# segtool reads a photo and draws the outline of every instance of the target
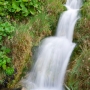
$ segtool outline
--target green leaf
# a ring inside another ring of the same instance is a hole
[[[10,67],[8,67],[5,71],[7,75],[12,75],[14,72],[14,68]]]
[[[13,1],[12,4],[12,8],[16,10],[16,12],[19,12],[21,10],[19,6],[18,7],[18,3],[15,2],[17,1]]]
[[[35,15],[36,12],[34,8],[30,8],[30,13],[33,15]]]
[[[28,2],[28,0],[21,0],[24,2]]]
[[[2,46],[1,49],[3,51],[6,53],[10,53],[10,49],[4,46]]]
[[[3,70],[6,70],[6,64],[5,64],[3,65],[2,66]]]
[[[10,49],[8,48],[6,48],[5,52],[8,53],[10,53]]]
[[[2,36],[0,36],[0,42],[2,40]]]
[[[0,5],[4,5],[3,2],[0,1]]]
[[[8,58],[7,61],[7,63],[10,63],[11,62],[11,58]]]
[[[1,68],[2,64],[0,61],[0,66]]]
[[[28,15],[28,11],[24,4],[25,3],[21,3],[20,5],[24,14],[24,16],[27,16]]]
[[[0,34],[2,32],[5,30],[3,28],[2,26],[0,27]],[[2,24],[1,24],[2,25]]]
[[[6,60],[4,59],[2,63],[4,65],[6,65]]]

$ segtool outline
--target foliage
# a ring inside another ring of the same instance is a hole
[[[14,80],[10,81],[9,80],[8,87],[12,87],[12,88],[16,86],[17,83],[21,78],[23,72],[24,74],[23,70],[27,65],[27,64],[31,65],[28,67],[32,67],[31,66],[32,61],[29,62],[29,58],[30,58],[32,54],[31,51],[32,43],[32,39],[28,30],[27,31],[27,27],[26,29],[24,25],[24,27],[22,30],[23,25],[21,28],[21,25],[16,28],[17,29],[13,36],[13,38],[11,40],[11,46],[12,54],[11,58],[12,56],[12,61],[13,65],[15,68],[16,73],[13,74],[14,78]]]
[[[28,69],[32,64],[31,65],[32,59],[32,55],[33,55],[32,51],[33,47],[37,47],[39,43],[43,38],[48,36],[52,34],[51,33],[55,28],[53,29],[50,27],[55,26],[56,28],[57,18],[58,18],[60,13],[58,13],[63,11],[63,8],[61,2],[58,0],[57,1],[56,5],[55,2],[56,2],[55,0],[51,0],[52,4],[51,2],[49,6],[48,0],[47,2],[46,0],[44,1],[45,0],[42,1],[43,5],[43,12],[41,13],[39,13],[32,17],[28,18],[29,21],[27,23],[25,22],[20,23],[22,24],[18,23],[17,23],[15,27],[16,33],[15,31],[14,36],[11,41],[12,56],[13,60],[13,64],[16,70],[16,71],[15,75],[14,73],[15,79],[9,82],[8,85],[9,89],[10,87],[12,88],[16,86],[18,81],[19,81],[22,75],[22,74],[26,72],[25,71],[23,72],[23,69],[26,68]],[[60,6],[62,7],[57,9],[56,6],[60,7]],[[54,7],[51,6],[55,5],[54,6]],[[52,24],[53,22],[53,26]],[[50,3],[50,0],[49,1]],[[34,50],[35,52],[35,49]]]
[[[14,31],[14,27],[8,22],[1,22],[0,25],[0,42],[6,37],[10,38],[11,33]]]
[[[1,41],[0,46],[0,53],[2,53],[3,58],[3,64],[5,58],[6,63],[7,71],[3,69],[3,65],[0,66],[1,70],[7,74],[5,75],[11,75],[13,72],[12,63],[15,68],[16,72],[13,75],[15,76],[14,80],[9,81],[8,86],[9,87],[15,87],[18,81],[22,78],[22,76],[23,72],[25,76],[26,72],[24,69],[29,69],[29,66],[31,69],[32,63],[32,55],[33,55],[32,51],[33,47],[37,47],[41,39],[50,35],[51,35],[51,33],[55,34],[55,32],[59,16],[65,9],[65,7],[61,4],[66,2],[66,0],[0,0],[0,16],[1,18],[4,17],[8,18],[10,20],[15,21],[16,18],[20,19],[24,19],[27,21],[21,23],[17,22],[15,28],[16,32],[13,34],[13,38],[10,41],[10,50],[7,48],[4,50],[1,49],[4,44],[6,41],[4,40],[8,37],[9,38],[11,38],[11,34],[13,33],[14,27],[9,22],[1,23],[0,24],[0,28],[2,28],[3,28],[3,30],[1,29],[0,34]],[[76,25],[74,37],[74,42],[78,43],[73,54],[67,74],[68,74],[68,79],[66,83],[70,88],[72,90],[89,90],[90,86],[89,87],[90,82],[89,75],[90,69],[88,67],[90,66],[89,61],[90,63],[90,56],[89,58],[90,52],[90,34],[89,36],[90,30],[90,0],[83,0],[84,2],[84,4],[82,8],[81,9],[81,14],[82,12],[81,18]],[[28,20],[26,20],[26,18],[23,17],[31,16],[33,15],[33,17],[28,18]],[[9,59],[10,62],[8,64],[8,59]],[[11,50],[11,55],[9,55],[9,54]],[[8,57],[12,57],[12,60]],[[7,60],[6,58],[4,57],[7,57]],[[41,11],[42,9],[42,13]],[[2,32],[2,36],[1,34]],[[84,63],[83,61],[84,59]]]
[[[14,71],[14,70],[11,66],[11,58],[8,57],[7,54],[10,53],[10,49],[7,48],[3,46],[0,51],[0,70],[4,71],[7,75],[12,75]]]
[[[41,11],[40,2],[39,0],[0,0],[0,15],[1,17],[4,16],[8,18],[11,18],[11,16],[20,18],[24,16],[33,15],[37,14],[36,13]]]
[[[45,13],[41,13],[36,16],[30,19],[29,24],[28,22],[30,34],[33,40],[34,41],[32,41],[34,46],[37,46],[39,43],[41,39],[44,39],[42,38],[49,36],[47,35],[51,35],[50,23],[49,23],[48,19],[48,15]]]
[[[0,22],[0,78],[2,76],[1,72],[4,73],[4,76],[7,75],[9,76],[13,74],[14,72],[14,68],[12,66],[12,61],[10,57],[9,56],[11,50],[8,48],[7,47],[5,44],[5,40],[8,39],[9,39],[13,36],[11,36],[12,32],[13,34],[14,28],[9,22]],[[3,77],[0,79],[3,83],[3,78],[6,78],[4,77]]]
[[[17,83],[21,78],[21,76],[26,74],[25,68],[26,70],[30,70],[30,69],[32,65],[32,55],[33,55],[32,51],[32,47],[37,46],[42,38],[51,34],[50,27],[48,20],[48,16],[44,13],[41,13],[37,15],[32,18],[30,18],[28,23],[25,24],[24,22],[20,24],[20,23],[15,26],[15,30],[16,29],[12,39],[11,42],[12,56],[13,60],[13,64],[15,68],[16,72],[14,75],[15,77],[15,79],[11,81],[9,81],[8,86],[9,87],[13,88],[14,87],[18,84]]]
[[[43,3],[44,9],[44,11],[47,13],[48,17],[48,22],[50,23],[50,27],[52,31],[52,34],[55,34],[56,30],[57,23],[60,15],[64,10],[65,9],[62,3],[65,1],[63,0],[43,0],[44,5]]]
[[[86,48],[84,49],[83,50],[83,51],[80,56],[76,58],[74,62],[75,62],[73,66],[73,69],[67,73],[69,73],[69,76],[68,83],[67,83],[70,89],[73,90],[86,90],[84,89],[89,90],[90,88],[90,74],[89,76],[90,72],[90,66],[89,68],[90,64],[90,48],[88,51],[87,48]]]
[[[16,53],[12,54],[13,50],[13,49],[15,50],[19,50],[19,49],[12,47],[11,48],[11,41],[14,30],[15,26],[14,27],[11,23],[11,21],[17,22],[15,20],[16,18],[20,20],[21,19],[30,15],[30,16],[34,15],[32,16],[36,15],[36,14],[41,12],[41,1],[37,0],[0,0],[0,21],[1,19],[0,24],[0,57],[1,55],[0,60],[0,82],[2,82],[2,84],[7,75],[9,76],[13,74],[14,73],[14,69],[13,67],[16,66],[15,68],[17,71],[18,73],[18,69],[20,71],[22,71],[17,74],[14,74],[17,76],[14,78],[20,80],[17,78],[20,78],[20,76],[24,67],[22,64],[20,68],[19,69],[16,65],[16,63],[12,60],[20,60],[25,61],[26,58],[28,58],[30,49],[29,48],[27,53],[26,51],[27,51],[26,49],[23,56],[20,57],[22,58],[15,59],[14,56],[16,55],[20,55],[17,53],[19,51],[16,51]],[[31,49],[31,44],[27,44],[28,42],[27,38],[29,37],[30,37],[30,34],[28,34],[28,37],[26,35],[26,39],[24,34],[22,35],[20,32],[18,35],[19,35],[21,34],[22,36],[20,36],[21,39],[23,42],[24,40],[24,38],[26,43],[24,44],[24,42],[21,43],[21,41],[18,41],[18,39],[20,40],[19,38],[17,38],[16,40],[16,36],[15,38],[16,42],[19,43],[17,46],[21,44],[20,43],[24,46],[23,47],[22,49],[30,46]],[[22,51],[20,47],[20,49],[21,55],[23,51],[23,49]],[[2,74],[3,72],[5,76],[3,77],[2,78],[3,74]],[[21,64],[23,63],[24,64],[27,62],[22,62]],[[7,39],[9,44],[8,46],[7,41]],[[24,55],[25,55],[26,55],[25,57],[24,59]],[[25,44],[26,44],[28,45],[26,46]],[[30,39],[29,41],[31,41]],[[12,44],[14,46],[13,43]],[[8,47],[9,45],[9,49]],[[12,55],[10,55],[11,53]],[[18,37],[20,37],[18,36],[17,36]],[[12,63],[13,62],[15,63]],[[12,65],[13,64],[15,65]],[[7,78],[8,80],[8,77]]]
[[[67,82],[68,88],[69,86],[71,90],[89,90],[90,88],[90,76],[89,74],[90,70],[89,65],[90,67],[90,59],[89,61],[90,57],[90,34],[89,36],[90,32],[90,8],[89,10],[90,6],[90,0],[83,0],[84,2],[84,3],[81,9],[81,18],[76,25],[75,29],[74,40],[77,44],[76,48],[75,49],[73,57],[71,58],[72,62],[71,60],[67,74],[67,79],[66,84]]]

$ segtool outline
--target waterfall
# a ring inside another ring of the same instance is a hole
[[[26,90],[63,90],[64,79],[66,70],[71,54],[76,44],[72,42],[73,38],[74,27],[76,23],[76,21],[80,18],[79,14],[79,10],[82,5],[82,1],[80,0],[67,0],[66,4],[65,5],[67,9],[67,11],[63,12],[63,13],[60,18],[59,21],[57,28],[56,35],[52,37],[45,38],[41,43],[39,46],[38,51],[37,49],[36,61],[34,66],[30,73],[27,75],[26,79],[23,80],[23,86],[24,86]]]

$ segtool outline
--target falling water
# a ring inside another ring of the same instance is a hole
[[[72,52],[75,46],[75,43],[72,42],[73,38],[74,27],[76,22],[79,18],[79,10],[82,5],[82,1],[80,0],[67,0],[66,4],[64,5],[67,7],[67,11],[66,11],[62,14],[57,27],[57,31],[55,36],[54,37],[50,37],[43,40],[39,46],[36,57],[36,62],[32,70],[27,76],[25,80],[23,80],[23,85],[26,89],[27,90],[63,90],[64,78],[67,66]]]

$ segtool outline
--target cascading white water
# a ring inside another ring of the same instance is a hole
[[[67,11],[66,11],[62,14],[60,19],[59,20],[59,21],[57,29],[56,36],[63,36],[63,35],[67,37],[68,39],[72,41],[73,37],[74,27],[76,23],[76,21],[81,17],[77,14],[79,14],[79,10],[82,5],[82,0],[67,0],[66,4],[64,5],[67,7]]]
[[[72,42],[73,36],[74,27],[76,22],[79,18],[79,10],[82,4],[82,1],[80,0],[67,0],[66,5],[64,6],[66,6],[68,10],[63,13],[59,21],[57,29],[56,36],[47,38],[43,40],[41,44],[39,46],[36,59],[36,62],[32,70],[28,75],[24,81],[23,79],[23,85],[26,89],[27,90],[63,90],[64,77],[65,75],[66,70],[69,60],[70,57],[73,50],[75,46],[75,43]]]

